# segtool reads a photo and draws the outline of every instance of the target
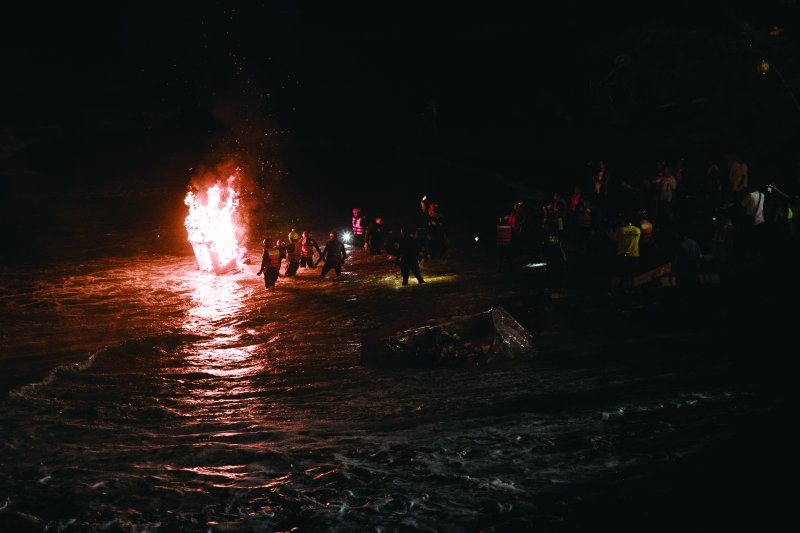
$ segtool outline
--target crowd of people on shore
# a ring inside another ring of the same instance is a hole
[[[593,289],[613,296],[633,294],[642,285],[659,280],[686,290],[704,283],[724,283],[772,273],[798,260],[797,220],[798,197],[784,192],[771,180],[750,176],[747,161],[727,153],[721,160],[707,159],[704,165],[689,165],[685,159],[657,161],[652,172],[637,181],[615,176],[604,160],[592,165],[588,175],[572,184],[569,192],[554,188],[546,201],[543,197],[513,200],[510,211],[499,217],[496,225],[497,273],[513,272],[523,264],[545,267],[548,292],[557,297],[567,288]],[[402,226],[388,225],[380,215],[369,219],[360,208],[353,208],[350,232],[330,232],[325,246],[320,246],[309,231],[290,231],[286,239],[265,239],[261,268],[266,287],[274,286],[280,274],[292,278],[300,268],[312,270],[323,262],[319,277],[325,278],[331,271],[339,278],[349,250],[370,255],[386,255],[402,275],[403,286],[413,274],[419,284],[424,282],[419,263],[443,256],[448,244],[448,233],[439,203],[425,196],[420,202],[415,223]]]
[[[500,217],[497,226],[498,272],[511,271],[519,261],[546,264],[548,289],[556,296],[566,287],[594,288],[613,295],[632,293],[638,286],[656,279],[663,279],[684,289],[708,282],[724,282],[760,275],[785,267],[790,258],[796,258],[798,245],[796,225],[797,197],[785,193],[772,181],[751,178],[747,162],[731,154],[725,154],[723,163],[708,158],[704,168],[690,168],[683,158],[673,162],[658,161],[652,174],[636,182],[614,177],[603,160],[598,162],[584,181],[573,184],[571,195],[562,196],[562,190],[552,190],[550,200],[530,203],[516,200],[510,212]]]

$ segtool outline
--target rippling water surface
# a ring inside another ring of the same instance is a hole
[[[757,418],[772,407],[748,383],[724,378],[728,364],[715,353],[710,336],[688,334],[649,338],[563,338],[557,325],[532,309],[541,291],[541,273],[533,269],[501,279],[471,257],[453,254],[426,267],[426,285],[401,287],[386,257],[366,257],[358,251],[341,279],[319,280],[317,270],[279,281],[277,289],[266,291],[253,265],[238,273],[216,277],[197,271],[193,256],[146,255],[50,265],[35,271],[9,268],[2,272],[2,363],[8,385],[0,406],[0,521],[3,531],[263,531],[299,529],[308,531],[538,529],[577,527],[607,504],[624,505],[626,480],[646,479],[707,451],[734,434],[737,421]],[[540,349],[531,359],[465,367],[380,369],[359,363],[360,336],[401,319],[475,312],[504,303],[533,332]]]

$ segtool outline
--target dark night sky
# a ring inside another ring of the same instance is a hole
[[[761,149],[764,161],[775,156],[761,145],[789,145],[796,136],[799,112],[779,78],[759,79],[753,65],[762,50],[781,66],[790,87],[797,88],[797,0],[768,0],[764,2],[680,2],[619,4],[594,2],[514,3],[291,3],[171,2],[29,3],[3,16],[4,111],[0,131],[5,139],[0,169],[6,177],[25,171],[47,186],[113,187],[117,183],[174,181],[183,187],[191,168],[233,154],[262,182],[280,182],[299,192],[311,184],[323,195],[338,191],[352,201],[369,201],[407,189],[414,196],[427,187],[443,192],[461,182],[499,176],[523,181],[534,175],[576,175],[590,158],[607,157],[621,170],[650,169],[654,158],[678,156],[690,138],[701,143]],[[778,37],[767,34],[774,24],[784,30]]]

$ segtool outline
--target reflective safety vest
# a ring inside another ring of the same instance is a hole
[[[653,233],[653,226],[651,222],[646,219],[642,219],[639,225],[641,230],[641,234],[639,242],[643,244],[649,243],[652,239]]]
[[[626,225],[617,229],[615,237],[617,241],[617,256],[634,257],[639,257],[639,242],[641,234],[641,230],[637,226],[631,225]]]
[[[497,242],[498,246],[504,246],[512,244],[512,227],[509,225],[497,225]]]
[[[280,268],[281,262],[281,251],[277,248],[271,248],[267,250],[268,265],[267,263],[267,268]]]
[[[365,230],[363,226],[364,216],[357,217],[352,217],[352,229],[354,235],[363,235]]]
[[[295,261],[299,260],[299,252],[298,247],[294,242],[290,242],[286,247],[286,251],[287,257],[289,261]]]

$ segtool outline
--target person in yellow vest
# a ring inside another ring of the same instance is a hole
[[[300,254],[299,245],[300,235],[293,228],[288,234],[288,241],[285,248],[286,252],[287,266],[285,273],[285,277],[291,277],[295,275],[300,265]]]
[[[268,237],[263,240],[264,250],[260,269],[256,275],[260,275],[263,273],[264,277],[265,287],[270,288],[274,286],[279,276],[279,272],[283,253],[282,249],[277,244],[273,245]]]
[[[547,285],[547,290],[552,298],[557,298],[561,296],[561,290],[564,286],[564,272],[567,259],[563,244],[564,224],[564,220],[562,215],[557,209],[550,212],[544,223],[544,241],[542,244],[543,258],[546,263]]]
[[[639,242],[641,235],[641,229],[629,218],[612,232],[611,237],[616,243],[616,262],[614,275],[612,279],[612,285],[611,290],[612,294],[616,293],[620,288],[626,293],[632,292],[633,288],[633,280],[638,271],[639,259]]]

